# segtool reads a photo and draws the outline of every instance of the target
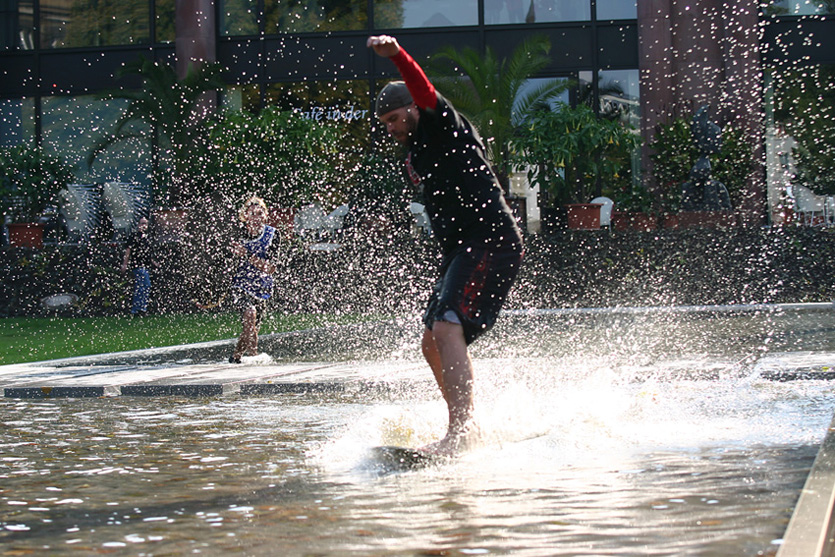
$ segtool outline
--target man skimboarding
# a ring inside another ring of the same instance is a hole
[[[406,167],[411,180],[422,192],[432,228],[443,252],[440,277],[431,294],[423,319],[425,328],[421,349],[448,406],[449,420],[446,436],[419,451],[450,457],[465,448],[478,434],[473,419],[473,367],[468,350],[468,345],[493,326],[520,267],[523,251],[522,237],[488,159],[485,147],[476,130],[434,87],[418,64],[390,35],[370,36],[366,45],[396,65],[403,79],[386,85],[376,99],[376,114],[390,135],[408,148]]]

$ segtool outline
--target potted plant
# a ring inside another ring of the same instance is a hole
[[[60,157],[46,153],[42,147],[31,144],[20,144],[15,147],[0,149],[0,198],[4,219],[8,224],[10,245],[41,247],[43,236],[43,224],[39,222],[44,211],[59,191],[73,180],[73,170]]]
[[[620,184],[621,187],[615,188],[612,193],[617,210],[613,211],[612,225],[615,230],[635,230],[646,231],[655,229],[657,225],[656,215],[653,214],[653,198],[650,192],[640,183],[630,183]]]
[[[514,141],[517,168],[527,168],[529,179],[532,185],[539,185],[543,200],[552,208],[566,206],[570,226],[574,216],[586,228],[594,228],[593,222],[584,221],[581,215],[588,210],[597,214],[599,229],[599,205],[586,203],[602,191],[602,184],[614,182],[629,164],[629,156],[640,140],[632,129],[616,120],[598,118],[586,104],[573,107],[558,102],[556,110],[539,110],[531,113],[519,130]]]

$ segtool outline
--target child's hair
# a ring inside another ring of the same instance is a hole
[[[263,199],[254,195],[247,199],[241,207],[239,211],[239,218],[242,222],[246,220],[246,212],[250,206],[255,205],[261,206],[265,211],[268,211],[267,205]]]

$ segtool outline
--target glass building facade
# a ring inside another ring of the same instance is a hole
[[[596,107],[617,103],[625,117],[637,126],[642,117],[640,76],[649,62],[640,46],[643,0],[289,0],[203,0],[211,11],[209,56],[228,69],[223,77],[228,85],[219,98],[222,106],[257,111],[268,105],[297,109],[312,117],[340,118],[359,139],[373,126],[371,102],[382,82],[396,75],[392,64],[373,56],[364,45],[368,34],[393,33],[417,60],[424,61],[441,47],[492,49],[499,56],[507,55],[528,36],[538,33],[551,39],[551,64],[535,79],[562,78],[590,88]],[[195,14],[177,14],[175,0],[6,0],[0,6],[0,145],[7,146],[26,141],[37,142],[77,164],[79,181],[123,180],[148,182],[153,161],[149,145],[128,145],[89,168],[85,156],[90,144],[119,118],[120,105],[101,101],[101,94],[110,89],[139,87],[137,80],[117,77],[120,67],[142,56],[173,64],[178,55],[176,43],[179,18]],[[835,64],[833,18],[820,17],[835,11],[830,0],[775,0],[762,6],[759,17],[765,22],[761,48],[764,65],[792,59],[814,64]],[[573,89],[566,100],[575,103],[578,92]]]

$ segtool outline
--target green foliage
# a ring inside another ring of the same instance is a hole
[[[14,147],[0,149],[0,207],[4,215],[10,216],[15,222],[35,222],[59,191],[73,180],[73,169],[57,156],[46,153],[42,147],[29,144],[21,144]]]
[[[700,156],[699,152],[694,142],[690,126],[691,114],[674,119],[671,123],[657,126],[654,138],[650,146],[652,151],[653,173],[660,190],[659,202],[661,211],[674,213],[679,211],[681,199],[681,187],[689,178],[690,171]],[[713,178],[724,184],[728,191],[733,205],[738,206],[753,164],[753,153],[751,147],[745,142],[742,131],[727,124],[722,131],[722,146],[719,153],[710,156]]]
[[[221,69],[219,65],[205,63],[196,68],[192,66],[183,79],[178,79],[175,69],[169,65],[141,57],[119,71],[119,76],[139,75],[144,83],[142,89],[114,91],[106,94],[106,98],[121,98],[130,101],[127,109],[109,134],[102,136],[93,147],[88,157],[88,164],[92,165],[98,155],[114,144],[134,138],[141,138],[154,145],[153,136],[156,132],[161,141],[157,149],[170,151],[171,176],[154,176],[155,199],[158,204],[168,195],[170,204],[179,204],[182,191],[188,190],[193,180],[194,159],[204,153],[206,129],[202,112],[204,93],[222,88],[224,84],[220,78]],[[146,126],[136,126],[140,122]]]
[[[629,172],[630,153],[639,145],[639,139],[632,129],[615,120],[609,120],[597,117],[591,108],[585,105],[573,107],[560,103],[557,111],[543,110],[532,113],[520,131],[514,144],[519,154],[516,163],[518,167],[528,166],[528,177],[532,185],[540,185],[540,191],[549,193],[551,205],[557,206],[567,203],[583,203],[589,201],[599,183],[613,183],[621,178],[621,174]]]
[[[336,188],[344,186],[343,181],[335,182],[337,154],[334,147],[337,137],[335,126],[305,118],[297,112],[282,111],[274,107],[267,107],[257,115],[246,111],[232,111],[224,113],[220,118],[208,124],[209,146],[208,154],[203,161],[202,193],[218,192],[235,200],[254,191],[265,197],[271,206],[295,207],[314,200],[314,194],[323,191],[332,192]]]
[[[797,143],[793,151],[797,173],[793,182],[807,187],[819,195],[835,195],[835,65],[820,65],[800,69],[775,73],[775,117],[783,126],[786,132],[794,138]]]
[[[550,80],[518,99],[520,91],[527,81],[545,68],[550,62],[550,42],[547,37],[535,35],[526,40],[514,50],[509,58],[499,59],[488,46],[483,55],[470,47],[459,51],[449,48],[442,49],[433,56],[433,64],[430,68],[435,86],[459,111],[470,119],[486,143],[490,160],[501,176],[508,176],[512,166],[511,144],[516,131],[516,126],[534,107],[555,97],[568,87],[568,83],[562,80]],[[447,77],[449,73],[441,64],[445,62],[450,62],[467,78]]]

